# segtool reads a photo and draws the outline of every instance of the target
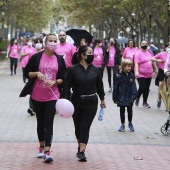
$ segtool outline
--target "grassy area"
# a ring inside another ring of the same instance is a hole
[[[0,50],[2,51],[6,51],[6,41],[5,41],[1,39],[0,40]]]

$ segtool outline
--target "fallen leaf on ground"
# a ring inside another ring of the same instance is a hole
[[[142,158],[137,155],[137,156],[134,157],[134,160],[143,160],[143,158]]]
[[[148,137],[144,137],[144,139],[151,139]]]

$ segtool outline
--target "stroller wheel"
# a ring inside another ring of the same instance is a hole
[[[166,136],[170,135],[170,126],[165,123],[161,128],[160,131],[161,129],[162,134],[166,135]]]

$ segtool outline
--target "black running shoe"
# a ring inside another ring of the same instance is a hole
[[[160,109],[161,105],[161,101],[158,101],[157,99],[157,108]]]
[[[135,101],[135,105],[138,106],[139,104],[139,99],[136,99]]]
[[[78,147],[78,151],[76,155],[78,158],[78,156],[80,152],[80,147]]]
[[[35,112],[30,108],[28,108],[27,112],[32,116],[36,115],[35,114]]]
[[[86,156],[85,158],[85,153],[83,152],[79,152],[78,157],[80,162],[86,162],[87,160]]]

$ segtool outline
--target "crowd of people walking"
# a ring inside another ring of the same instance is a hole
[[[54,117],[56,113],[55,108],[55,104],[59,98],[65,98],[71,101],[75,109],[73,116],[73,120],[75,129],[75,135],[77,140],[78,148],[77,156],[81,162],[87,161],[85,154],[90,132],[90,128],[97,111],[98,105],[98,96],[100,100],[100,107],[106,108],[105,100],[105,95],[103,81],[104,70],[107,69],[108,83],[108,92],[112,93],[114,103],[120,108],[120,126],[118,131],[122,132],[125,131],[125,111],[127,107],[128,119],[128,124],[130,131],[134,132],[135,130],[132,120],[133,116],[133,103],[138,107],[142,100],[142,106],[147,109],[152,108],[148,103],[151,82],[154,72],[158,74],[155,83],[159,88],[163,81],[168,79],[170,75],[170,44],[165,45],[165,51],[157,54],[158,49],[155,45],[149,44],[146,40],[142,40],[138,48],[133,40],[129,39],[126,47],[122,50],[114,37],[111,37],[107,43],[103,44],[102,39],[96,39],[92,42],[87,42],[86,37],[82,38],[78,47],[66,41],[67,36],[65,31],[60,31],[58,37],[54,34],[49,34],[45,37],[37,37],[34,41],[28,36],[22,48],[17,43],[17,39],[12,39],[10,45],[8,46],[6,58],[10,57],[10,76],[17,75],[17,70],[18,59],[20,59],[20,63],[23,73],[23,81],[25,85],[20,94],[20,97],[24,97],[28,94],[30,95],[28,112],[32,115],[36,115],[37,123],[37,133],[39,141],[39,149],[38,158],[43,158],[46,163],[54,162],[50,154],[50,150],[52,142]],[[162,97],[158,87],[158,98],[155,102],[158,109],[161,107]],[[137,89],[136,81],[139,84]],[[170,111],[168,107],[166,111]]]

